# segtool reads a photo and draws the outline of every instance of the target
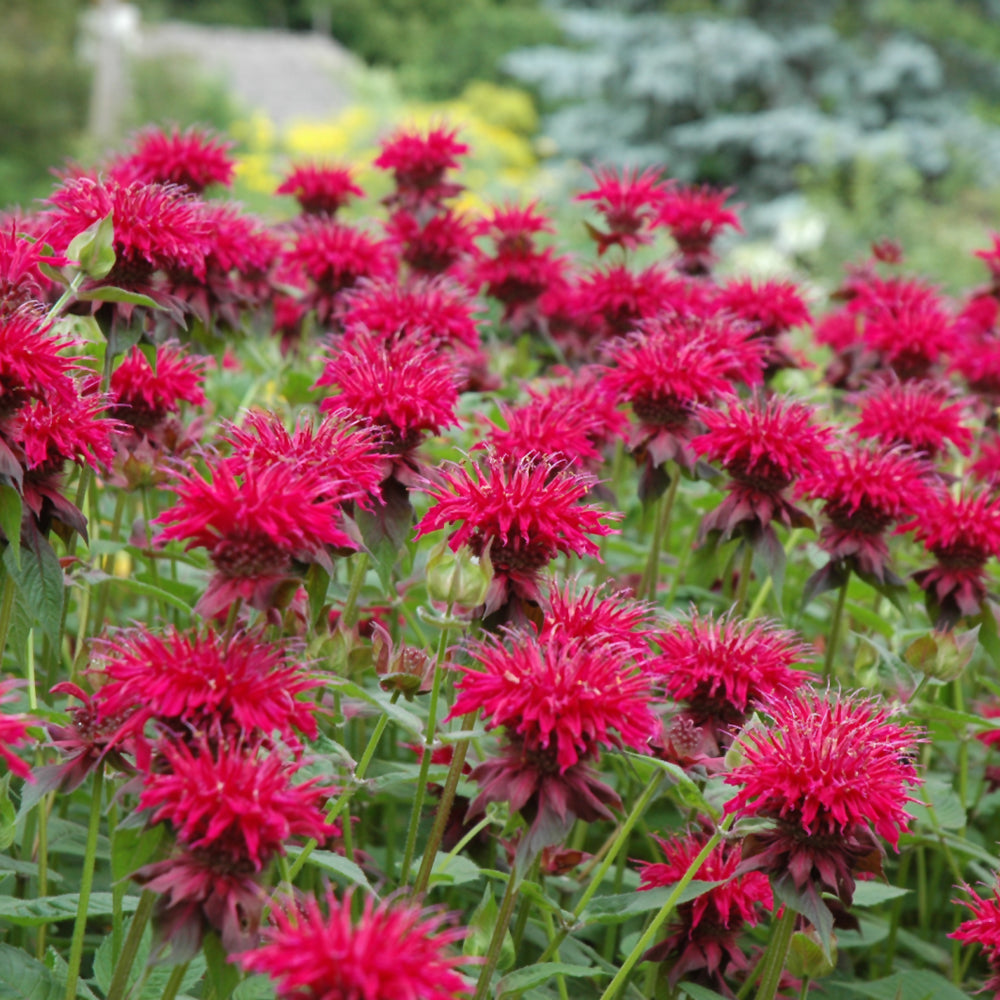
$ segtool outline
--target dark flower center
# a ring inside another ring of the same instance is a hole
[[[288,553],[277,547],[271,540],[259,536],[242,538],[224,539],[213,550],[211,558],[214,564],[225,576],[233,578],[250,578],[288,574],[291,569],[291,560]]]
[[[874,535],[881,534],[892,524],[895,518],[864,500],[855,510],[830,500],[825,507],[825,512],[834,526],[843,531]]]
[[[680,428],[687,424],[690,414],[689,406],[676,396],[672,394],[665,397],[641,396],[632,401],[632,407],[636,416],[642,423],[669,428]]]

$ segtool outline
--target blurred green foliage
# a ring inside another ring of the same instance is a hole
[[[0,206],[15,204],[27,206],[33,199],[44,196],[51,188],[50,169],[60,165],[76,151],[86,125],[89,72],[75,57],[74,42],[77,15],[82,5],[76,0],[0,0],[0,191]]]

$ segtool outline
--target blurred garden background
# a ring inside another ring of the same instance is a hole
[[[472,199],[540,198],[548,207],[567,203],[563,193],[584,186],[585,164],[659,164],[678,179],[733,186],[746,211],[747,234],[728,258],[731,267],[761,273],[794,273],[829,286],[871,241],[888,235],[902,242],[910,265],[952,290],[981,279],[981,264],[969,255],[1000,222],[1000,0],[510,0],[105,0],[0,0],[0,207],[27,206],[52,190],[51,168],[94,163],[143,123],[209,125],[238,141],[239,173],[235,195],[252,209],[273,211],[272,194],[289,162],[307,160],[369,164],[380,138],[399,124],[446,120],[460,127],[475,156],[465,177]],[[364,167],[358,180],[375,197],[386,182]]]

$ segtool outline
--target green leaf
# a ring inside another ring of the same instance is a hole
[[[363,700],[375,706],[386,714],[395,722],[413,735],[423,738],[424,732],[424,726],[419,717],[399,705],[390,703],[390,695],[380,690],[370,691],[353,682],[338,678],[332,681],[345,695]]]
[[[97,221],[73,238],[66,250],[66,257],[79,265],[79,269],[90,278],[99,279],[104,278],[111,270],[115,263],[113,213],[109,212],[106,216]]]
[[[115,577],[111,579],[117,584],[137,595],[152,597],[179,610],[189,616],[193,616],[194,612],[192,606],[176,595],[162,588],[130,576],[126,578]]]
[[[934,813],[921,803],[907,803],[907,812],[923,825],[931,829],[954,830],[963,828],[966,824],[966,815],[957,792],[942,778],[931,775],[926,778],[922,788],[922,794]]]
[[[3,482],[0,486],[0,529],[7,538],[16,570],[20,571],[20,543],[23,508],[22,496],[12,485]]]
[[[885,902],[908,894],[912,890],[883,883],[872,881],[865,881],[856,883],[853,899],[853,906],[864,907],[875,906]]]
[[[261,975],[256,975],[248,978],[238,985],[234,991],[231,1000],[275,1000],[275,991],[273,983],[268,977]]]
[[[437,851],[430,875],[430,884],[459,885],[473,882],[478,880],[484,875],[483,871],[469,859],[461,855],[450,856],[446,853]]]
[[[164,308],[153,299],[146,295],[113,286],[102,286],[78,293],[77,300],[84,301],[116,302],[132,304],[158,310]]]
[[[0,942],[0,1000],[61,1000],[65,993],[66,985],[54,972],[19,948]]]
[[[236,967],[228,961],[228,956],[217,934],[213,931],[208,931],[204,936],[202,948],[206,963],[206,976],[208,984],[217,997],[229,997],[240,981],[240,974]]]
[[[671,791],[684,807],[697,810],[708,816],[717,817],[719,811],[706,800],[700,788],[682,768],[671,762],[631,752],[625,751],[626,756],[638,762],[656,767],[662,770],[673,780],[674,784]]]
[[[8,773],[0,784],[0,851],[6,851],[14,842],[16,835],[17,812],[9,797],[8,790],[10,774]]]
[[[83,857],[86,851],[87,830],[84,826],[55,816],[50,816],[48,830],[48,845],[50,853],[78,856]],[[97,844],[97,856],[98,860],[104,861],[110,859],[110,842],[105,835],[99,834]]]
[[[152,930],[146,927],[134,961],[128,975],[128,996],[138,1000],[160,1000],[173,970],[173,965],[166,963],[158,964],[150,970],[141,993],[135,997],[132,991],[145,972],[152,946]],[[115,966],[113,951],[113,939],[106,935],[95,952],[93,966],[93,981],[103,994],[107,994],[112,979]],[[191,990],[204,974],[206,966],[204,958],[198,954],[192,960],[182,979],[181,992]]]
[[[922,970],[908,970],[868,983],[848,982],[834,984],[857,993],[878,1000],[969,1000],[969,996],[940,974],[924,969]]]
[[[19,926],[38,926],[49,923],[75,919],[79,906],[79,893],[74,893],[30,899],[20,899],[9,897],[0,897],[0,920]],[[106,916],[113,913],[113,897],[111,892],[91,893],[88,909],[88,916]],[[123,912],[134,912],[138,901],[138,896],[126,896],[122,902]]]
[[[340,855],[327,851],[315,850],[310,853],[307,863],[314,865],[324,871],[337,876],[342,880],[352,884],[362,885],[374,891],[367,877],[359,866],[352,861]],[[288,850],[288,856],[294,860],[302,853],[302,848],[293,847]]]
[[[21,545],[20,566],[13,552],[13,546],[7,546],[3,557],[6,568],[16,582],[18,603],[31,624],[40,626],[53,643],[58,645],[61,628],[64,593],[63,572],[57,556],[46,538],[37,530],[28,533],[27,544]]]
[[[665,886],[645,891],[599,896],[593,899],[583,912],[581,919],[582,923],[613,924],[621,923],[637,914],[658,910],[663,906],[674,890],[674,886]],[[678,906],[691,901],[725,883],[718,881],[707,881],[693,880],[682,892],[676,902]]]
[[[138,869],[151,860],[163,838],[165,825],[159,824],[148,828],[130,827],[119,824],[112,837],[111,862],[112,878],[116,881],[127,878]]]
[[[722,995],[706,987],[699,985],[682,982],[678,985],[681,991],[693,1000],[726,1000]]]
[[[600,974],[600,970],[592,966],[584,966],[558,962],[547,962],[532,965],[519,969],[504,976],[497,985],[496,997],[502,997],[506,993],[517,993],[549,982],[559,975],[570,977],[587,977]]]

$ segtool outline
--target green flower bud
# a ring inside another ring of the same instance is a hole
[[[428,560],[426,573],[428,592],[433,601],[473,608],[483,603],[494,574],[492,565],[485,551],[481,556],[474,556],[468,546],[462,546],[457,552],[453,552],[446,542],[440,542],[432,551]]]
[[[931,632],[917,639],[906,648],[904,658],[908,664],[916,670],[935,680],[946,682],[957,679],[963,672],[971,660],[978,641],[979,625],[965,633],[959,634],[952,630]]]

